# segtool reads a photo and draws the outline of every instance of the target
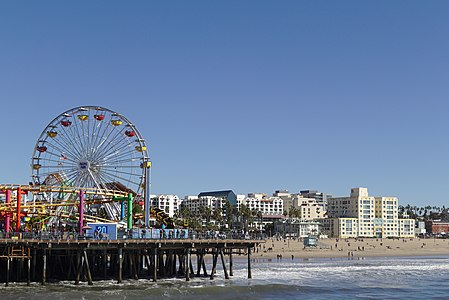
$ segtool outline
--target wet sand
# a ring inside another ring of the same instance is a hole
[[[449,255],[449,239],[435,239],[431,238],[427,239],[418,238],[382,239],[371,238],[353,239],[340,239],[330,238],[328,239],[319,239],[317,247],[304,247],[303,241],[298,239],[294,240],[282,239],[267,239],[265,243],[260,245],[253,254],[253,258],[276,258],[281,255],[283,259],[294,258],[321,258],[344,257],[404,256],[434,256]]]

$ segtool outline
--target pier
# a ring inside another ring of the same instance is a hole
[[[41,133],[35,145],[32,158],[32,179],[27,185],[13,184],[0,184],[0,282],[7,286],[12,282],[40,282],[43,286],[50,282],[71,281],[76,285],[86,281],[90,286],[97,280],[115,280],[119,283],[126,279],[146,279],[154,281],[165,278],[183,277],[188,281],[197,276],[213,278],[217,275],[217,266],[221,265],[225,280],[233,275],[233,255],[248,255],[248,278],[251,278],[251,252],[262,240],[249,240],[248,229],[232,215],[237,208],[236,196],[216,195],[220,201],[221,217],[226,216],[228,224],[208,224],[212,215],[202,216],[197,208],[182,214],[180,204],[172,211],[151,204],[150,175],[151,161],[144,138],[133,124],[121,114],[100,106],[84,106],[67,110],[52,120]],[[198,234],[207,232],[205,240]],[[215,235],[209,235],[209,231],[214,231]],[[219,232],[225,229],[226,235]]]
[[[33,282],[38,282],[45,286],[48,282],[71,281],[76,285],[83,281],[91,285],[97,280],[115,280],[119,283],[126,279],[146,279],[155,281],[166,278],[181,277],[188,281],[196,277],[208,277],[212,280],[216,275],[217,265],[221,263],[224,278],[229,279],[233,274],[233,255],[246,255],[248,260],[248,278],[251,278],[251,250],[264,241],[258,240],[197,240],[193,239],[179,240],[149,240],[145,239],[113,240],[53,240],[1,239],[0,244],[0,271],[0,282],[7,286],[12,282],[25,282],[29,285]],[[211,260],[211,265],[207,266],[205,258],[207,254]]]

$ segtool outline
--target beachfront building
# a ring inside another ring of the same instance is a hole
[[[368,195],[368,188],[353,188],[349,197],[338,197],[328,199],[328,209],[327,214],[329,219],[335,220],[322,220],[323,226],[327,231],[330,236],[339,237],[376,237],[380,238],[387,237],[407,237],[414,236],[414,220],[408,219],[399,219],[398,214],[398,199],[395,197],[375,197]],[[413,227],[409,225],[413,223]]]
[[[278,220],[283,217],[284,205],[283,207],[284,201],[279,197],[269,197],[268,195],[260,193],[250,193],[246,198],[237,198],[237,207],[240,211],[244,204],[249,210],[253,212],[253,223],[254,229],[263,230],[267,224],[273,223],[274,220]]]
[[[215,209],[219,207],[221,208],[225,205],[222,205],[227,201],[233,206],[237,205],[237,195],[231,190],[222,190],[224,191],[219,191],[201,192],[198,196],[198,198],[209,199],[213,200],[212,201],[212,206],[213,204]]]
[[[285,238],[289,237],[292,238],[302,238],[307,237],[311,235],[315,236],[320,234],[320,228],[321,224],[319,222],[311,221],[306,221],[296,218],[286,218],[278,221],[274,222],[274,229],[276,234],[281,236]]]
[[[170,216],[171,217],[173,217],[179,210],[182,201],[177,195],[173,195],[167,194],[169,195],[151,195],[151,207],[156,207],[160,209]]]
[[[293,206],[293,202],[292,198],[293,196],[289,191],[284,189],[285,190],[277,190],[274,192],[272,196],[275,197],[279,198],[283,200],[283,207],[284,211],[288,212],[290,208],[291,207]]]
[[[400,236],[399,233],[398,205],[398,199],[395,197],[375,197],[375,216],[378,220],[378,225],[375,229],[376,236],[379,236],[379,232],[384,237],[396,237]]]
[[[324,211],[322,206],[318,203],[316,199],[312,198],[305,198],[298,194],[294,195],[292,208],[294,208],[297,213],[297,217],[303,220],[310,220],[323,219],[325,215],[325,211]]]
[[[415,236],[422,236],[426,235],[427,231],[426,230],[425,222],[423,221],[415,221]]]
[[[259,212],[264,216],[269,216],[276,215],[274,216],[282,215],[284,210],[283,205],[283,200],[278,197],[269,197],[264,194],[258,194],[252,193],[243,199],[238,201],[237,204],[238,210],[243,205],[247,206],[250,210],[254,211]]]
[[[322,233],[332,237],[347,238],[354,238],[358,237],[358,218],[328,218],[320,220],[322,227],[321,229]]]
[[[322,192],[315,190],[303,190],[298,193],[289,193],[288,190],[276,190],[273,194],[274,197],[278,197],[282,199],[284,203],[284,211],[289,212],[291,207],[298,208],[297,203],[295,204],[295,199],[303,198],[308,199],[315,199],[317,204],[321,206],[321,211],[325,212],[327,210],[327,206],[328,198],[332,197],[332,195]]]
[[[328,199],[332,197],[332,195],[330,194],[326,194],[326,193],[315,190],[302,190],[301,192],[300,190],[300,195],[304,198],[310,198],[315,199],[320,206],[321,206],[323,211],[327,211],[327,207]]]
[[[231,190],[225,190],[223,191],[219,191],[203,192],[196,196],[186,196],[183,200],[180,206],[180,210],[186,209],[194,215],[206,214],[207,210],[211,218],[216,210],[219,209],[221,210],[221,216],[226,216],[226,208],[230,205],[236,208],[238,196]],[[212,219],[212,223],[216,222]],[[208,225],[205,222],[204,225]]]
[[[375,198],[368,195],[368,191],[367,188],[353,188],[351,191],[350,197],[337,197],[328,199],[328,208],[327,212],[328,218],[335,218],[333,219],[343,218],[358,219],[357,234],[358,237],[372,237],[374,232],[374,224],[373,220],[375,216]],[[330,232],[331,236],[343,236],[342,227],[339,225],[333,227],[334,231]],[[335,224],[343,224],[344,222],[338,222]]]
[[[181,205],[182,208],[185,208],[194,213],[199,213],[201,209],[201,208],[205,207],[209,208],[211,212],[212,212],[219,208],[222,209],[225,207],[226,203],[225,204],[226,198],[224,197],[211,196],[207,196],[201,195],[203,196],[193,196],[185,197]]]
[[[399,219],[398,221],[399,227],[398,225],[399,235],[401,237],[406,238],[410,237],[411,238],[416,236],[415,233],[415,220],[413,219]]]
[[[444,220],[429,220],[425,222],[425,226],[427,233],[428,233],[432,235],[445,235],[449,234],[449,222]]]
[[[222,202],[220,200],[208,198],[199,198],[196,196],[188,196],[183,199],[183,200],[181,204],[180,210],[186,209],[192,213],[192,215],[197,215],[202,211],[200,210],[204,207],[210,208],[211,213],[217,207],[217,203],[218,203]]]

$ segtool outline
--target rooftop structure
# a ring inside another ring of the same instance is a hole
[[[311,198],[316,199],[317,203],[321,206],[325,212],[327,209],[327,207],[328,199],[332,197],[332,195],[330,194],[326,194],[326,193],[315,190],[302,190],[299,194],[305,198]]]
[[[236,206],[237,204],[237,197],[235,193],[231,190],[224,190],[222,191],[217,191],[201,192],[198,196],[198,198],[211,197],[219,198],[223,198],[231,203],[231,205]]]

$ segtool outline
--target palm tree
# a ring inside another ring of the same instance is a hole
[[[245,232],[248,231],[248,227],[251,216],[251,211],[248,206],[247,206],[243,204],[240,207],[240,212],[242,219],[242,228],[244,228]]]
[[[265,232],[267,235],[267,236],[271,237],[273,235],[274,229],[274,225],[273,223],[269,223],[267,224],[266,224],[264,228]]]
[[[229,229],[232,228],[233,220],[234,210],[232,205],[229,200],[226,200],[225,203],[225,208],[226,220],[226,224],[227,224]]]
[[[423,206],[422,208],[421,206],[419,209],[419,215],[421,216],[423,214],[424,210]]]
[[[213,219],[216,221],[216,225],[220,228],[222,226],[223,220],[222,209],[220,208],[218,208],[214,210],[213,215]]]
[[[403,216],[405,211],[405,207],[401,205],[399,205],[398,208],[399,217],[402,218],[403,218]]]
[[[180,217],[186,219],[190,218],[191,214],[191,212],[187,207],[183,206],[182,206],[180,211],[179,214],[180,212]]]
[[[261,211],[257,211],[257,216],[259,220],[261,228],[262,228],[263,222],[263,215]]]
[[[211,215],[211,208],[208,206],[202,205],[201,207],[200,205],[198,212],[199,212],[199,216],[201,219],[206,221],[206,224],[208,224],[210,223]]]

